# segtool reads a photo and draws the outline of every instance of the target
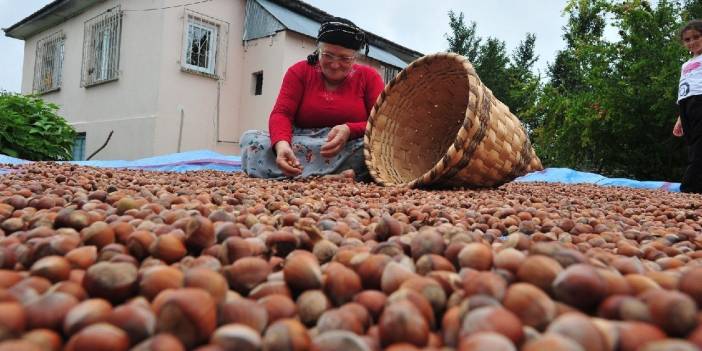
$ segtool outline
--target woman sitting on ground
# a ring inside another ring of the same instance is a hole
[[[350,21],[337,17],[322,23],[317,37],[318,47],[314,53],[289,68],[284,77],[279,95],[269,118],[269,133],[254,130],[245,132],[241,138],[242,170],[250,176],[264,178],[305,177],[354,172],[356,179],[369,180],[363,154],[363,136],[371,109],[384,87],[383,80],[374,68],[356,63],[356,58],[360,49],[365,46],[367,55],[368,47],[365,33]]]

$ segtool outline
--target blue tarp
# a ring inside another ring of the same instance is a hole
[[[225,155],[209,150],[199,150],[152,157],[130,161],[121,160],[101,161],[72,161],[73,164],[107,168],[122,168],[180,172],[202,170],[215,170],[229,172],[237,172],[241,170],[241,160],[239,156]],[[516,181],[523,182],[556,182],[568,184],[583,183],[605,186],[617,186],[646,189],[661,189],[678,193],[680,184],[661,181],[643,181],[621,178],[608,178],[598,174],[578,171],[566,168],[548,168],[542,171],[533,172],[524,176],[517,178]],[[10,164],[15,165],[30,162],[25,160],[5,156],[0,154],[0,164]],[[0,168],[0,174],[7,173],[7,169]]]

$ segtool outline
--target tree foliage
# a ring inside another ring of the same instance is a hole
[[[448,51],[463,55],[472,63],[481,80],[493,93],[497,98],[508,106],[516,114],[528,113],[535,103],[539,89],[540,79],[533,71],[534,64],[538,58],[535,54],[536,35],[527,33],[525,38],[514,51],[511,56],[507,52],[505,42],[494,37],[482,38],[477,35],[477,24],[473,21],[468,25],[466,25],[463,12],[457,14],[449,10],[449,24],[452,31],[452,35],[446,34],[446,38],[448,42]]]
[[[504,43],[495,38],[482,39],[475,35],[476,24],[472,22],[470,28],[464,28],[463,15],[450,14],[451,29],[471,36],[455,35],[451,38],[468,38],[479,47],[473,61],[480,78],[526,125],[538,154],[546,167],[565,167],[597,172],[605,175],[650,179],[679,180],[685,167],[686,149],[682,140],[672,136],[672,128],[677,116],[676,93],[681,63],[690,58],[678,40],[679,29],[687,20],[702,17],[702,3],[698,0],[658,0],[654,6],[648,0],[568,0],[563,12],[567,20],[562,33],[565,45],[549,64],[544,82],[534,72],[533,65],[537,58],[534,53],[536,37],[530,33],[508,58],[505,52]],[[464,48],[457,40],[449,50]]]
[[[76,131],[61,117],[56,114],[58,108],[55,104],[47,103],[35,96],[26,96],[12,93],[0,92],[0,153],[11,156],[31,160],[70,160],[72,156],[72,149]]]

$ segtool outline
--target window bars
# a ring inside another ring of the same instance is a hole
[[[36,93],[44,93],[57,90],[61,87],[63,59],[64,57],[65,36],[63,32],[56,32],[42,39],[37,42],[35,63],[33,89]]]
[[[183,70],[206,75],[215,78],[223,78],[223,67],[221,67],[226,54],[226,34],[228,31],[228,23],[191,11],[186,11],[181,64]]]
[[[388,66],[383,66],[384,68],[384,74],[383,79],[386,84],[392,80],[398,73],[399,75],[400,70],[394,67]]]
[[[185,45],[185,50],[183,54],[183,67],[196,71],[209,74],[215,74],[215,69],[217,53],[217,45],[219,33],[219,25],[205,19],[188,13],[188,21],[186,25]]]
[[[102,83],[118,79],[119,73],[119,58],[122,14],[119,7],[114,7],[99,15],[85,22],[85,26],[83,50],[83,65],[81,77],[81,86],[85,87]]]

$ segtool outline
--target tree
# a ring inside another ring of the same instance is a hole
[[[675,97],[676,85],[683,54],[677,35],[681,21],[682,7],[667,0],[660,0],[654,9],[647,1],[639,0],[619,2],[603,0],[571,0],[565,8],[570,20],[564,30],[567,47],[560,51],[549,70],[550,81],[546,84],[535,109],[537,124],[533,133],[537,152],[547,166],[562,166],[594,171],[612,176],[623,176],[646,179],[658,178],[678,179],[682,171],[685,154],[681,148],[681,141],[672,137],[671,132],[676,114]],[[604,39],[605,18],[611,18],[611,25],[618,30],[619,40],[608,41]]]
[[[478,57],[476,58],[474,66],[483,84],[491,89],[496,98],[509,106],[509,100],[511,84],[507,71],[509,62],[509,58],[506,51],[504,42],[495,38],[490,37],[486,41],[480,48]]]
[[[475,62],[479,53],[481,38],[476,36],[476,24],[473,20],[470,26],[466,26],[464,19],[464,15],[462,12],[457,15],[452,11],[448,11],[449,20],[449,24],[453,34],[451,37],[447,33],[445,36],[449,44],[448,52],[454,52],[467,57],[470,62]]]
[[[534,108],[539,96],[541,89],[540,76],[534,73],[534,65],[539,58],[535,54],[535,48],[536,36],[532,33],[527,33],[525,39],[521,41],[512,54],[511,61],[507,69],[510,85],[509,94],[505,103],[526,125],[528,130],[532,130],[534,126],[538,123],[535,119]]]
[[[58,106],[48,103],[35,96],[26,96],[12,93],[0,92],[0,153],[29,160],[70,160],[72,156],[72,149],[76,131],[64,119],[56,114]]]

